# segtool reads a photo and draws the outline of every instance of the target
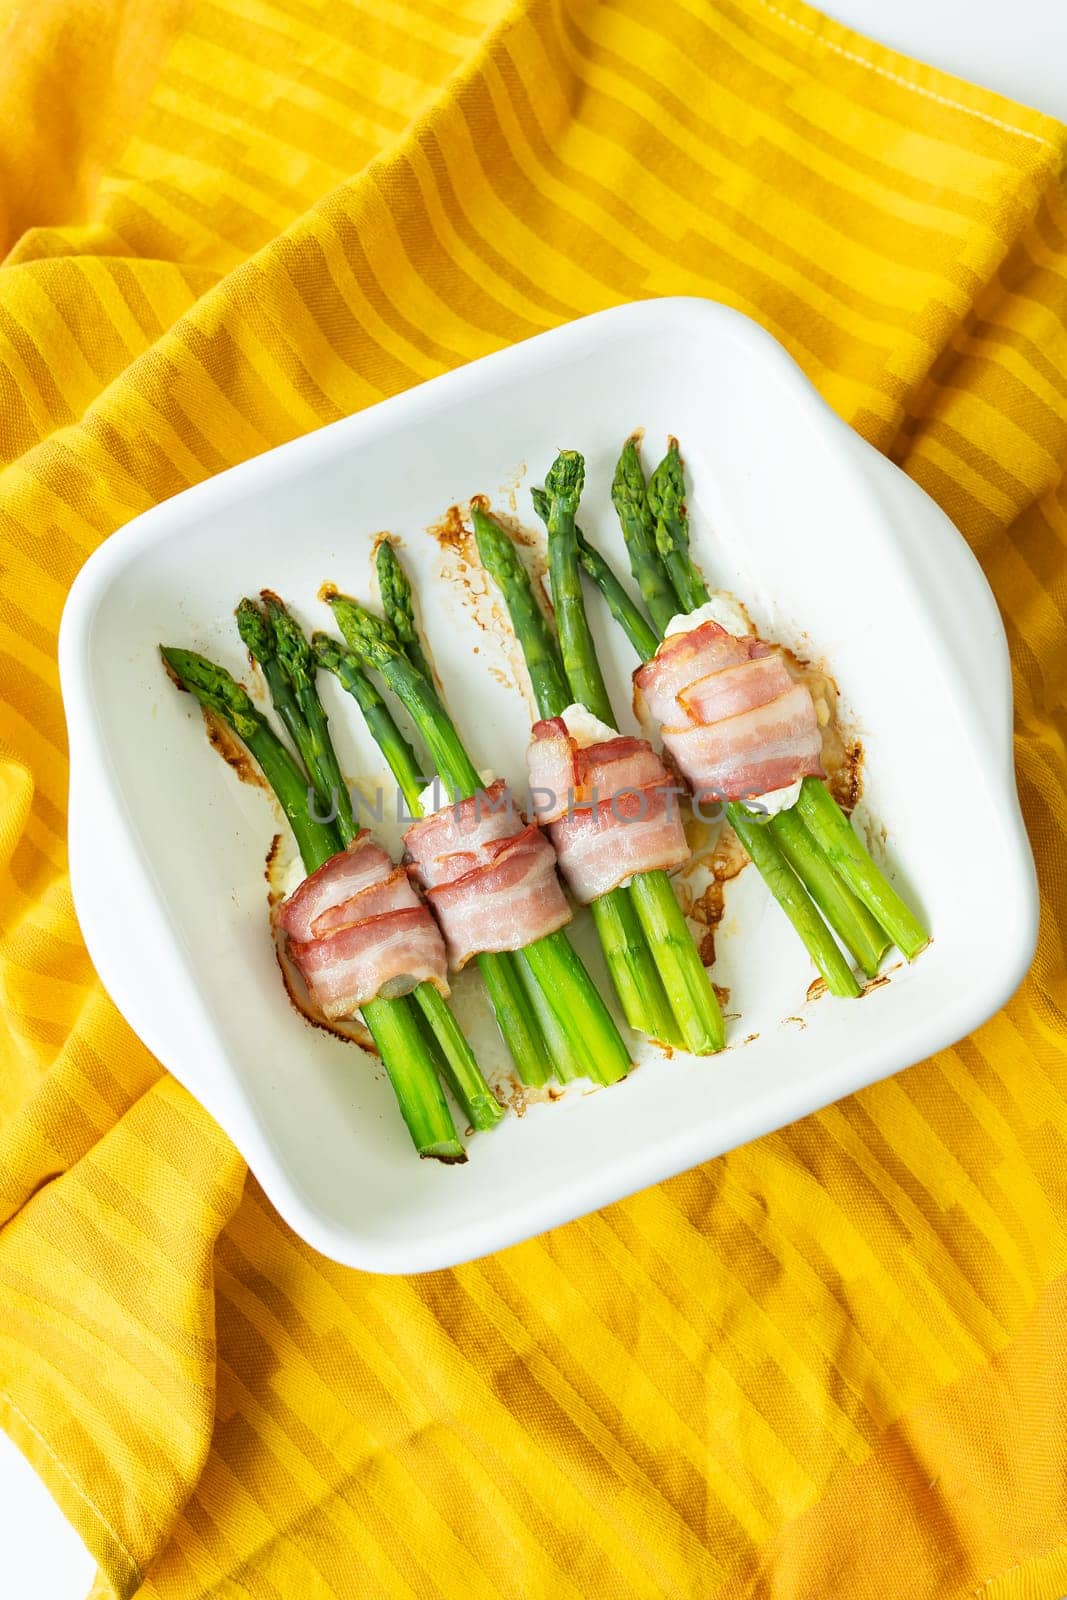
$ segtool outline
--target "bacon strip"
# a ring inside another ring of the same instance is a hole
[[[535,723],[527,756],[532,794],[541,820],[548,821],[561,872],[576,898],[583,904],[595,900],[638,872],[674,869],[688,859],[689,853],[670,775],[647,741],[623,735],[582,748],[570,737],[562,717]]]
[[[440,932],[428,908],[413,888],[406,869],[395,867],[390,857],[362,831],[349,845],[307,878],[276,911],[275,922],[288,941],[288,954],[305,979],[312,1002],[329,1021],[353,1015],[360,1007],[377,998],[397,998],[426,980],[448,995],[446,951]]]
[[[699,679],[768,654],[772,648],[753,635],[737,638],[713,621],[706,621],[690,632],[672,635],[661,644],[655,656],[635,671],[635,708],[642,722],[648,717],[665,726],[675,726],[690,721],[679,702],[679,695]]]
[[[474,796],[445,806],[415,823],[404,836],[419,879],[426,887],[431,888],[491,862],[499,847],[526,825],[504,780],[499,779]]]
[[[672,781],[648,741],[623,735],[582,748],[569,734],[564,718],[556,717],[535,722],[527,755],[531,803],[540,824],[553,822],[574,807],[610,799],[613,794]]]
[[[553,848],[536,825],[527,825],[500,779],[487,790],[415,823],[404,837],[416,876],[443,930],[450,966],[458,971],[477,953],[517,950],[565,925],[572,915],[557,878]]]
[[[663,744],[699,799],[748,800],[808,776],[824,776],[821,760],[822,737],[810,691],[791,677],[781,653],[752,635],[738,640],[711,621],[689,632],[666,639],[653,659],[635,672],[635,701],[662,723]]]
[[[766,703],[792,690],[795,682],[785,665],[780,653],[775,652],[699,678],[680,692],[676,699],[690,721],[706,725],[732,717]]]
[[[276,911],[276,922],[290,938],[297,941],[307,941],[315,937],[315,922],[320,916],[354,896],[364,888],[380,882],[393,871],[394,864],[386,852],[372,840],[367,830],[361,830],[345,850],[332,857],[304,880]]]

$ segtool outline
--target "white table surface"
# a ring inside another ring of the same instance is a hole
[[[824,0],[822,8],[843,22],[899,50],[984,85],[1067,121],[1067,2],[1061,0],[921,0]],[[83,1600],[92,1582],[95,1564],[16,1447],[0,1432],[0,1594],[15,1600]]]

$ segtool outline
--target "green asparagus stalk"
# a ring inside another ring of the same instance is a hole
[[[440,1085],[436,1069],[437,1062],[427,1047],[411,997],[395,1000],[375,1000],[360,1008],[385,1066],[413,1142],[421,1157],[456,1163],[466,1161],[467,1157]]]
[[[274,707],[298,751],[302,749],[308,738],[307,725],[298,705],[290,680],[278,656],[272,627],[261,605],[253,598],[243,598],[235,611],[238,632],[251,657],[259,666],[264,675]],[[328,805],[329,796],[319,796]]]
[[[473,502],[472,515],[479,555],[503,594],[522,651],[541,716],[558,716],[578,695],[573,695],[557,643],[545,614],[537,600],[528,574],[511,538],[479,502]],[[635,1030],[673,1043],[678,1033],[645,934],[626,890],[618,889],[592,903],[591,909],[604,955],[627,1022]],[[611,710],[605,693],[601,705]]]
[[[890,940],[873,916],[839,876],[818,846],[799,815],[795,806],[770,819],[767,824],[782,854],[793,869],[830,926],[868,978],[876,976],[882,958],[890,944]]]
[[[310,787],[295,760],[251,701],[246,690],[223,669],[197,653],[176,647],[160,646],[166,669],[177,686],[193,694],[202,706],[223,721],[245,745],[262,770],[293,829],[306,871],[311,874],[338,852],[341,843],[334,825],[318,821],[309,804]],[[427,1050],[410,996],[392,1000],[375,1000],[362,1008],[363,1017],[376,1043],[418,1154],[448,1162],[466,1161],[466,1155],[438,1081],[434,1061]]]
[[[873,861],[853,828],[821,781],[805,779],[796,809],[812,836],[852,891],[874,916],[910,963],[929,942],[930,934]]]
[[[432,983],[423,982],[414,989],[413,998],[421,1012],[429,1036],[433,1042],[433,1052],[439,1077],[447,1084],[476,1131],[488,1131],[504,1116],[503,1109],[483,1075],[471,1048],[446,1000]]]
[[[436,690],[414,666],[392,636],[392,631],[351,599],[326,588],[323,592],[349,645],[368,667],[378,671],[415,720],[451,799],[472,797],[482,788],[481,780]],[[523,953],[562,1029],[594,1081],[610,1084],[628,1073],[630,1063],[627,1051],[613,1020],[562,930],[527,945]]]
[[[401,792],[410,815],[418,816],[419,796],[426,782],[414,750],[399,728],[384,699],[353,653],[325,632],[316,632],[310,641],[318,665],[333,674],[343,687],[357,702],[372,736],[385,757]]]
[[[764,820],[752,815],[740,802],[730,802],[726,808],[728,819],[756,867],[797,931],[833,995],[855,998],[861,993],[860,985],[803,885],[788,864]]]
[[[685,501],[684,473],[677,439],[670,437],[667,454],[653,473],[649,482],[647,495],[649,508],[655,520],[655,538],[656,546],[679,601],[681,613],[689,613],[707,602],[709,595],[703,579],[694,567],[690,555],[688,518]]]
[[[384,536],[380,540],[376,553],[376,567],[383,610],[387,619],[392,623],[396,635],[412,663],[432,685],[434,679],[432,669],[424,651],[420,635],[415,623],[413,598],[410,584],[390,540]]]
[[[339,851],[341,844],[335,825],[320,820],[313,805],[314,791],[303,771],[262,714],[255,707],[243,685],[235,681],[226,670],[193,651],[161,645],[161,653],[168,673],[179,688],[192,694],[203,707],[224,722],[250,751],[277,797],[293,831],[303,860],[314,859],[316,867]]]
[[[632,436],[626,441],[617,464],[612,489],[612,497],[621,526],[633,576],[638,585],[647,610],[654,626],[661,636],[679,608],[678,599],[657,547],[655,522],[648,504],[647,490],[635,440]]]
[[[324,802],[336,811],[338,829],[343,843],[349,843],[357,831],[349,790],[340,769],[329,732],[328,721],[315,684],[316,666],[308,640],[281,600],[270,591],[263,591],[262,598],[273,641],[276,659],[287,680],[300,715],[290,728],[303,762]]]
[[[577,451],[563,450],[557,456],[546,477],[548,550],[552,597],[564,669],[574,701],[585,705],[594,715],[606,722],[613,722],[612,709],[586,615],[581,586],[581,572],[574,529],[575,519],[584,481],[584,459]]]
[[[471,515],[480,559],[502,593],[517,636],[522,644],[528,673],[537,703],[545,716],[558,713],[543,711],[546,703],[564,709],[570,702],[570,692],[559,647],[532,587],[528,573],[507,533],[478,500],[471,503]]]
[[[621,628],[641,662],[651,661],[664,635],[652,627],[636,603],[627,595],[621,580],[606,558],[586,541],[590,559],[583,559],[583,568],[599,590],[612,616]],[[533,491],[535,506],[544,521],[537,499],[544,491]],[[624,596],[626,603],[620,605],[619,596]],[[668,623],[675,613],[666,619]]]
[[[563,1084],[582,1078],[587,1070],[583,1053],[575,1051],[568,1036],[537,980],[523,950],[510,953],[514,972],[521,983],[530,1009],[537,1022],[558,1081]]]

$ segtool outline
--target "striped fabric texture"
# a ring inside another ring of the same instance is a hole
[[[741,1600],[1051,1600],[1067,1591],[1067,1051],[1065,1047],[1067,463],[1067,131],[1046,118],[894,55],[787,0],[0,0],[0,522],[0,1417],[97,1557],[101,1596],[161,1600]],[[587,312],[630,299],[675,292],[712,296],[754,316],[786,344],[833,406],[943,504],[974,546],[1005,613],[1015,669],[1017,765],[1044,896],[1040,952],[1022,991],[980,1033],[923,1065],[696,1171],[494,1258],[416,1279],[374,1278],[327,1263],[282,1226],[221,1131],[134,1039],[94,979],[72,910],[65,849],[67,762],[55,659],[58,617],[70,581],[93,548],[136,513],[233,463],[487,352]]]

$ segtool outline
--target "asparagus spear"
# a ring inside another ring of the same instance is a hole
[[[482,789],[481,779],[433,685],[415,668],[381,621],[349,598],[328,589],[323,591],[349,645],[372,669],[377,670],[415,719],[451,799],[471,797]],[[602,1000],[562,930],[526,945],[522,955],[553,1011],[562,1032],[594,1081],[608,1084],[626,1075],[630,1066],[627,1050]]]
[[[634,437],[626,441],[617,464],[612,490],[612,498],[620,521],[633,575],[653,624],[661,636],[678,609],[678,600],[656,544],[655,523],[648,503],[646,485]]]
[[[238,632],[250,655],[262,670],[275,708],[298,751],[302,749],[308,737],[307,725],[297,703],[289,677],[278,657],[273,630],[262,607],[255,599],[245,597],[237,606],[235,614]],[[328,801],[328,796],[319,796],[324,800]]]
[[[575,518],[584,482],[584,459],[577,451],[565,450],[559,452],[546,478],[548,549],[552,596],[564,668],[574,700],[583,704],[596,716],[607,723],[614,720],[607,690],[595,651],[582,597],[581,576],[574,530]]]
[[[707,587],[691,561],[683,468],[677,439],[670,437],[667,454],[653,473],[649,482],[647,496],[649,508],[655,520],[655,540],[657,549],[680,603],[680,610],[687,614],[707,602],[709,597]]]
[[[414,608],[411,587],[390,540],[384,536],[379,542],[376,554],[376,567],[383,610],[387,619],[391,622],[398,639],[412,663],[430,683],[434,682],[433,673],[423,648],[421,639],[414,620]]]
[[[409,814],[418,815],[418,801],[425,782],[415,752],[397,725],[384,699],[353,653],[323,631],[312,635],[311,646],[319,666],[333,673],[344,688],[357,702],[372,736],[383,753],[403,795]]]
[[[488,512],[484,504],[476,499],[471,504],[471,516],[481,561],[503,594],[516,634],[522,645],[527,669],[537,703],[543,715],[556,715],[558,710],[546,711],[545,706],[565,708],[571,698],[558,643],[552,633],[547,618],[534,593],[527,571],[507,533]]]
[[[797,807],[792,807],[776,815],[770,823],[776,844],[807,890],[830,926],[868,978],[874,978],[891,941],[865,906],[839,877],[798,814]]]
[[[763,820],[753,816],[740,802],[730,802],[726,808],[728,819],[752,860],[797,931],[832,993],[841,997],[857,997],[861,991],[858,982],[803,885],[787,863],[772,833]]]
[[[193,694],[200,704],[228,725],[255,758],[277,797],[293,829],[306,871],[310,874],[336,854],[341,845],[334,825],[320,822],[309,807],[309,785],[293,757],[251,701],[246,690],[221,667],[195,652],[163,645],[160,650],[167,670],[177,686]],[[410,997],[389,1000],[376,1000],[361,1008],[393,1086],[403,1116],[419,1155],[451,1162],[467,1160],[438,1081],[433,1059],[427,1051]]]
[[[649,659],[655,652],[659,642],[659,638],[610,565],[589,541],[579,527],[574,525],[580,565],[600,590],[611,615],[627,635],[642,660]],[[532,487],[530,492],[535,511],[547,529],[548,513],[548,496],[543,488]]]
[[[336,805],[339,831],[344,842],[349,842],[357,831],[350,795],[339,765],[329,731],[327,716],[319,698],[315,681],[317,667],[308,640],[279,597],[265,589],[261,595],[273,631],[278,657],[288,677],[308,730],[306,745],[299,748],[306,766],[326,800]]]
[[[472,502],[471,513],[480,557],[501,590],[525,658],[535,696],[542,717],[558,716],[572,702],[572,692],[557,643],[512,540],[480,502]],[[664,989],[628,891],[618,889],[592,903],[591,910],[608,967],[628,1024],[636,1030],[672,1042],[678,1037]]]
[[[629,908],[635,911],[651,959],[646,963],[659,977],[653,991],[665,991],[685,1048],[696,1054],[716,1052],[726,1041],[719,1003],[665,872],[636,873],[629,887]],[[546,478],[550,561],[554,554],[563,581],[568,585],[568,605],[557,613],[565,663],[572,693],[603,721],[614,724],[614,713],[596,658],[581,591],[573,513],[567,514],[575,471],[570,459],[574,452],[561,452]],[[642,974],[642,987],[652,987],[652,977]]]
[[[929,933],[875,864],[856,833],[822,782],[814,779],[805,779],[797,807],[801,818],[832,864],[909,961],[913,961],[929,941]]]

